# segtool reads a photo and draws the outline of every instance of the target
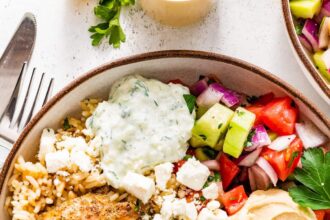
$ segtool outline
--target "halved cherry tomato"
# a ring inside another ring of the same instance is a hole
[[[235,214],[238,211],[243,207],[247,199],[247,195],[246,194],[243,186],[241,185],[227,192],[221,197],[221,201],[224,205],[226,210],[229,215]]]
[[[178,171],[183,165],[186,161],[187,160],[181,160],[175,163],[174,164],[173,172],[175,173],[179,172]]]
[[[262,118],[263,110],[265,106],[261,105],[250,105],[252,106],[247,106],[246,109],[251,112],[255,114],[256,118],[255,119],[254,125],[257,125],[262,124]]]
[[[324,220],[325,214],[326,214],[325,210],[314,210],[314,213],[317,219],[318,220]]]
[[[265,147],[262,152],[261,155],[263,157],[269,162],[274,169],[278,176],[282,181],[285,181],[288,176],[292,173],[297,166],[298,163],[301,157],[303,149],[303,145],[301,140],[299,138],[295,138],[289,147],[281,151],[276,151]]]
[[[226,190],[233,180],[235,176],[239,173],[240,170],[238,166],[234,163],[223,153],[220,156],[219,160],[220,168],[220,173],[222,181],[223,189]]]
[[[298,110],[292,99],[288,97],[285,97],[281,98],[277,98],[268,103],[263,109],[262,117],[261,118],[264,124],[270,128],[272,130],[277,133],[281,135],[286,135],[293,134],[296,121],[297,120]]]

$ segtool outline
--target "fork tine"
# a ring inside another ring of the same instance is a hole
[[[20,114],[22,106],[24,101],[23,97],[25,97],[24,94],[24,83],[27,76],[27,62],[24,62],[22,69],[22,71],[18,83],[19,81],[19,85],[18,88],[15,88],[15,102],[16,103],[12,103],[12,108],[13,106],[12,112],[9,118],[10,118],[10,126],[8,127],[12,128],[14,127]],[[14,100],[12,101],[14,102]]]
[[[50,83],[49,81],[49,86],[48,86],[46,94],[44,100],[42,104],[42,106],[45,105],[45,104],[49,99],[51,96],[54,84],[54,78],[51,78]]]
[[[38,99],[42,83],[43,82],[45,73],[43,73],[40,80],[38,84],[38,88],[36,93],[33,99],[33,103],[30,109],[26,111],[26,113],[27,117],[23,118],[22,119],[19,124],[18,131],[21,131],[30,120],[33,114],[34,109]]]
[[[31,119],[43,105],[43,104],[45,97],[45,86],[44,86],[47,81],[45,77],[45,73],[43,73],[40,82],[38,90],[34,101],[33,107],[31,108],[31,112],[28,121],[32,120]]]
[[[25,108],[26,109],[29,103],[28,102],[30,95],[31,97],[31,92],[33,81],[35,80],[36,74],[36,68],[33,68],[33,70],[30,78],[29,81],[28,87],[26,92],[24,96],[24,101],[22,106],[21,111],[17,120],[18,128],[23,123],[21,122],[26,120]]]

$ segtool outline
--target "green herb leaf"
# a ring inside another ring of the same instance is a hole
[[[135,205],[134,210],[135,212],[139,212],[141,205],[141,204],[140,200],[137,200]]]
[[[198,135],[205,141],[207,138],[207,136],[203,134]]]
[[[71,128],[71,124],[70,126],[68,118],[65,118],[63,124],[63,129],[66,130],[70,129]]]
[[[303,25],[299,23],[295,24],[295,31],[297,35],[301,35],[302,33]]]
[[[207,147],[203,147],[202,150],[205,155],[210,158],[213,159],[217,156],[218,153],[219,152],[211,148]]]
[[[204,202],[206,199],[204,196],[201,196],[200,199],[200,201]]]
[[[192,95],[188,94],[184,94],[183,96],[188,108],[190,113],[192,113],[195,107],[196,99],[196,97]]]
[[[293,162],[296,157],[298,157],[299,153],[300,152],[296,151],[292,153],[290,160],[288,164],[288,168],[290,168],[291,167]]]
[[[185,155],[183,158],[183,160],[187,161],[188,159],[192,158],[192,155]]]
[[[215,172],[214,175],[214,181],[217,182],[221,181],[221,177],[219,172]]]
[[[329,209],[330,207],[330,152],[324,154],[321,148],[313,148],[305,151],[301,159],[302,163],[302,168],[297,168],[294,173],[294,178],[302,184],[302,185],[289,189],[289,193],[293,200],[302,206],[311,208],[312,210]]]
[[[88,31],[92,33],[91,37],[93,46],[98,46],[101,42],[103,38],[108,38],[109,44],[115,48],[119,48],[121,43],[126,41],[126,37],[120,24],[119,17],[120,19],[120,14],[122,6],[127,6],[136,4],[134,0],[100,0],[99,4],[94,8],[94,12],[95,16],[102,20],[102,23],[90,27]]]
[[[248,135],[248,136],[244,144],[245,147],[251,147],[253,143],[252,142],[252,137],[253,137],[255,133],[255,129],[252,129]]]

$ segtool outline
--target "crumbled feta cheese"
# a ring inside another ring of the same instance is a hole
[[[216,183],[211,183],[211,184],[202,190],[202,192],[203,196],[207,199],[214,199],[218,198],[218,187]]]
[[[198,216],[198,220],[217,220],[215,214],[214,216],[213,212],[206,208],[205,208],[201,210]]]
[[[209,202],[208,202],[206,207],[210,210],[213,211],[220,208],[220,203],[218,201],[214,200],[213,200]]]
[[[166,185],[168,181],[171,177],[171,176],[173,169],[173,164],[168,162],[159,165],[154,168],[155,172],[157,187],[162,190],[164,190],[166,189]]]
[[[70,164],[70,155],[68,151],[67,150],[63,150],[61,151],[53,152],[46,154],[45,158],[46,164],[46,166],[48,173],[54,173],[58,171],[63,168],[68,167]]]
[[[168,220],[177,217],[183,217],[184,219],[195,220],[197,219],[197,210],[193,202],[189,203],[187,203],[186,199],[179,199],[173,198],[169,197],[171,198],[165,198],[161,210],[161,216],[163,220]]]
[[[213,211],[213,212],[218,220],[224,220],[228,218],[228,216],[226,212],[224,210],[220,209],[217,209]]]
[[[59,149],[65,149],[70,151],[75,148],[81,150],[86,151],[88,150],[88,146],[84,138],[82,137],[74,137],[64,136],[63,139],[65,140],[56,143],[56,147]]]
[[[81,171],[86,172],[88,172],[92,170],[93,166],[92,162],[89,156],[84,153],[83,151],[79,151],[73,150],[70,155],[71,157],[71,161],[72,163],[77,165]]]
[[[40,161],[44,161],[45,159],[45,155],[48,153],[54,152],[56,151],[55,146],[56,138],[55,133],[53,129],[44,129],[41,136],[40,141],[38,158]]]
[[[202,189],[210,173],[209,169],[204,165],[198,161],[194,158],[190,158],[187,162],[184,163],[177,173],[177,181],[182,184],[194,190],[198,191]]]
[[[122,182],[122,186],[125,190],[133,195],[139,199],[140,199],[145,205],[155,192],[155,184],[153,180],[142,175],[136,173],[130,172],[129,171],[125,177],[124,177]]]
[[[163,220],[161,215],[160,214],[156,214],[153,219],[154,220]]]

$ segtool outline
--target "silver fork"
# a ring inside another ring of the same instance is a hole
[[[20,76],[14,91],[12,95],[10,103],[7,108],[5,112],[0,119],[0,138],[4,139],[0,141],[0,168],[5,158],[4,153],[9,151],[12,145],[15,141],[21,131],[35,114],[47,101],[51,95],[52,88],[54,83],[54,78],[46,79],[46,74],[42,73],[41,77],[38,79],[36,72],[36,68],[33,69],[31,74],[27,74],[27,63],[24,63],[21,71]]]

